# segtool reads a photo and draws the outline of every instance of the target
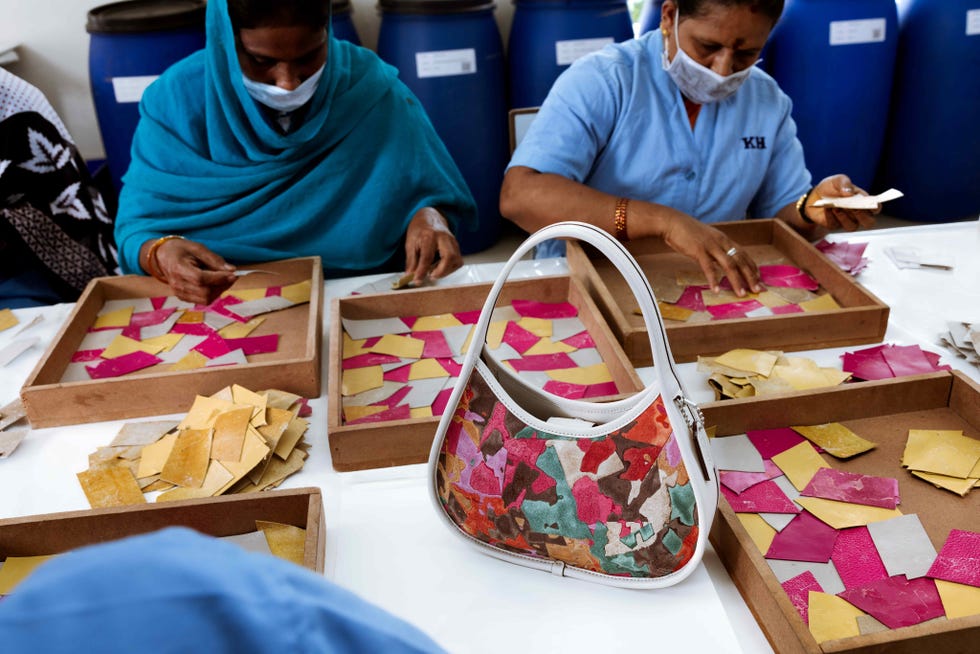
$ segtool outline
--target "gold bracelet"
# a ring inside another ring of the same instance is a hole
[[[184,237],[177,235],[168,235],[158,239],[152,243],[147,253],[146,270],[152,277],[165,284],[169,283],[159,268],[156,256],[158,250],[166,241],[177,239],[184,240]]]
[[[627,213],[629,198],[621,197],[617,199],[614,217],[614,223],[615,237],[620,241],[625,242],[629,240],[627,229]]]

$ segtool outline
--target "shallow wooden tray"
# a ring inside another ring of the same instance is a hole
[[[492,284],[485,283],[451,287],[407,290],[387,293],[334,298],[330,314],[330,345],[328,383],[328,430],[333,466],[338,472],[426,462],[440,417],[436,417],[350,425],[342,425],[342,318],[363,319],[433,315],[482,309]],[[643,384],[594,303],[579,282],[570,276],[562,275],[510,281],[503,287],[497,306],[505,306],[515,299],[525,299],[543,302],[567,302],[574,305],[622,394],[613,397],[617,398],[642,390]]]
[[[0,561],[9,556],[35,556],[59,554],[75,548],[110,541],[174,526],[184,526],[211,536],[231,536],[256,531],[255,520],[283,523],[306,529],[303,567],[322,573],[324,569],[325,543],[325,527],[321,493],[319,488],[300,488],[247,494],[90,510],[45,514],[0,520]]]
[[[108,300],[173,295],[168,286],[150,277],[136,275],[96,278],[89,283],[68,319],[20,390],[31,425],[37,428],[185,412],[190,408],[196,395],[209,395],[235,382],[253,390],[277,389],[313,398],[320,395],[320,367],[322,346],[323,276],[319,257],[306,257],[247,266],[251,269],[269,270],[277,275],[245,275],[236,282],[235,288],[258,288],[273,285],[287,285],[311,279],[311,302],[268,314],[252,335],[275,334],[280,334],[278,352],[250,356],[248,364],[172,372],[160,372],[156,366],[118,378],[62,383],[61,379],[73,355],[104,304]]]
[[[740,245],[757,263],[771,261],[780,257],[810,273],[841,306],[840,310],[721,320],[690,324],[665,320],[671,352],[677,362],[695,361],[697,357],[718,355],[734,348],[794,351],[880,342],[886,330],[889,308],[782,221],[766,219],[713,224]],[[610,262],[589,247],[570,241],[567,250],[568,265],[572,275],[580,279],[593,297],[633,364],[637,366],[651,365],[652,358],[642,316],[632,313],[637,305],[632,293]],[[641,239],[625,244],[647,276],[668,274],[672,276],[679,270],[700,271],[694,261],[673,251],[660,239]]]
[[[940,373],[847,385],[824,391],[787,395],[772,399],[758,398],[701,405],[708,425],[716,425],[719,436],[743,433],[748,430],[840,422],[878,445],[874,450],[848,460],[841,460],[822,454],[829,466],[846,471],[898,478],[901,502],[898,508],[905,514],[917,514],[938,552],[952,528],[980,532],[980,491],[974,490],[963,498],[914,477],[899,464],[910,428],[958,429],[971,438],[980,439],[980,386],[961,373]],[[929,652],[975,652],[980,641],[980,615],[918,625],[817,644],[758,549],[727,502],[722,500],[710,534],[711,542],[773,648],[780,653],[828,654],[832,652],[910,654]]]

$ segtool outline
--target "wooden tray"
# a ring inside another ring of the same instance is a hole
[[[666,320],[668,339],[673,356],[677,362],[695,361],[697,357],[718,355],[734,348],[794,351],[880,342],[886,330],[889,308],[781,220],[766,219],[713,224],[740,245],[756,261],[770,261],[780,256],[812,275],[842,305],[840,310],[721,320],[690,324]],[[625,282],[609,261],[593,250],[571,240],[566,248],[570,274],[580,279],[591,294],[634,365],[645,366],[653,363],[642,316],[632,313],[637,304]],[[648,276],[686,270],[699,271],[694,261],[673,251],[660,239],[639,239],[625,245]]]
[[[0,520],[0,560],[10,556],[34,556],[58,554],[79,547],[110,541],[174,526],[184,526],[211,536],[231,536],[256,531],[255,520],[261,520],[288,524],[306,529],[303,567],[322,573],[324,569],[325,531],[321,492],[319,488],[302,488],[211,498],[38,515]]]
[[[961,373],[940,373],[847,385],[824,391],[701,405],[707,425],[716,425],[719,436],[743,433],[748,430],[840,422],[878,445],[875,449],[848,461],[822,455],[832,467],[850,472],[898,478],[901,498],[900,510],[905,514],[916,513],[938,552],[952,528],[980,532],[980,493],[976,489],[963,498],[914,477],[899,464],[910,428],[958,429],[971,438],[980,438],[980,386]],[[722,500],[711,531],[711,541],[773,648],[780,653],[828,654],[832,652],[871,653],[973,652],[980,641],[980,615],[941,622],[933,622],[817,644],[760,552],[726,501]]]
[[[363,319],[432,315],[481,309],[493,284],[486,283],[442,288],[418,289],[334,299],[330,311],[330,343],[328,385],[328,430],[333,466],[338,472],[426,462],[440,417],[436,417],[350,425],[342,424],[342,318]],[[567,275],[509,281],[502,290],[497,306],[506,305],[514,299],[525,299],[543,302],[568,302],[576,307],[580,318],[591,335],[617,386],[624,395],[641,390],[644,386],[590,297],[578,281]]]
[[[278,352],[252,355],[248,364],[172,372],[159,372],[156,366],[122,377],[98,380],[62,383],[61,379],[73,355],[104,304],[108,300],[173,295],[168,286],[150,277],[136,275],[96,278],[90,282],[68,319],[20,390],[31,425],[36,428],[185,412],[190,408],[196,395],[210,395],[228,385],[237,383],[255,390],[274,388],[308,397],[317,397],[320,393],[321,332],[323,304],[323,286],[322,269],[319,257],[307,257],[253,265],[248,268],[277,272],[276,276],[248,275],[237,280],[235,287],[240,289],[289,284],[311,279],[311,302],[268,314],[252,335],[280,334]]]

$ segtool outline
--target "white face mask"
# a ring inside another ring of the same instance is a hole
[[[679,88],[682,94],[695,103],[702,104],[720,101],[734,94],[751,73],[752,67],[726,76],[721,75],[695,61],[680,47],[678,35],[679,9],[675,19],[674,37],[677,44],[677,52],[672,62],[668,62],[666,39],[662,56],[663,68]]]
[[[304,81],[296,88],[290,91],[277,86],[254,81],[243,74],[242,78],[247,91],[254,100],[272,109],[283,112],[291,112],[301,107],[311,99],[317,88],[320,79],[325,68],[325,64],[312,75]]]

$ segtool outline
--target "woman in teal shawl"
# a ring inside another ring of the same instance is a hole
[[[475,220],[475,204],[459,172],[417,100],[397,78],[397,71],[379,60],[372,52],[328,36],[330,0],[210,0],[206,12],[207,47],[172,66],[145,92],[132,149],[132,163],[124,179],[115,231],[123,272],[146,272],[168,283],[177,295],[192,302],[209,302],[234,281],[232,262],[240,264],[319,254],[328,277],[398,269],[402,262],[415,279],[443,276],[461,265],[461,255],[448,225]]]

